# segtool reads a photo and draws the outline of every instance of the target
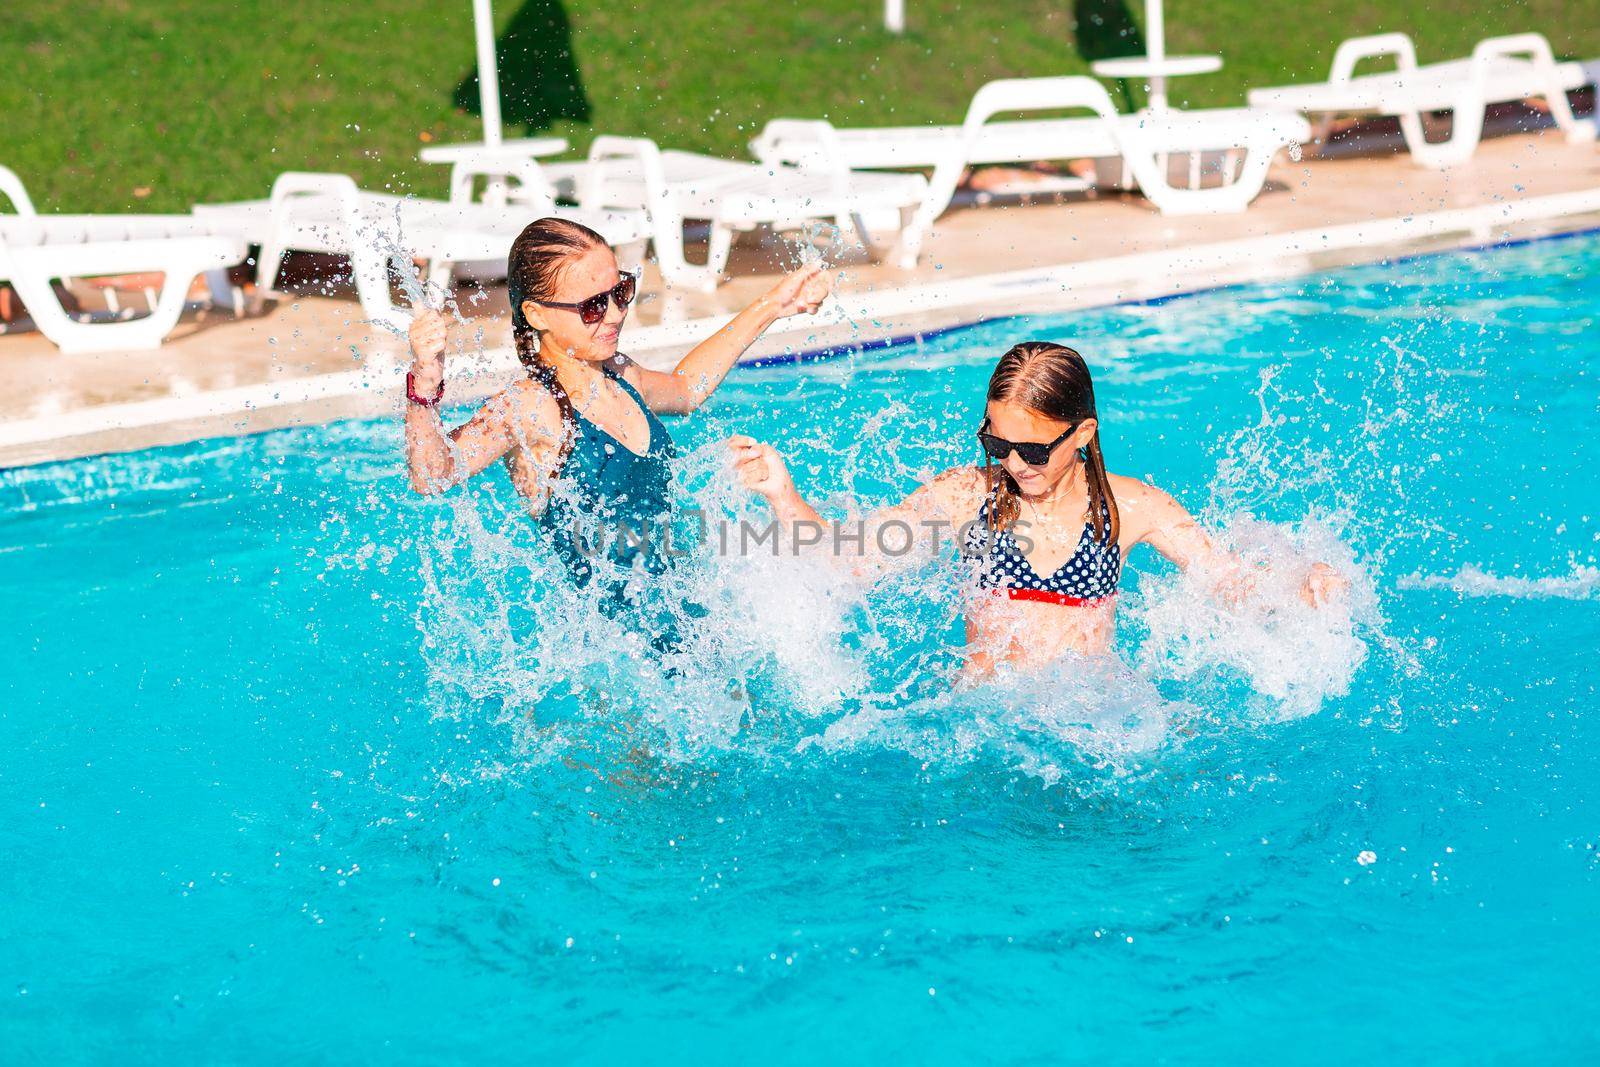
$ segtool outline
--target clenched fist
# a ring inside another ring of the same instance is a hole
[[[770,446],[743,435],[734,435],[728,442],[731,465],[743,485],[748,489],[764,497],[770,502],[776,503],[794,495],[794,484],[782,456]]]
[[[448,321],[447,317],[439,311],[429,309],[419,311],[414,316],[408,332],[408,338],[413,358],[412,371],[413,380],[420,391],[431,392],[443,380]]]
[[[768,293],[766,299],[776,306],[779,318],[803,313],[814,314],[832,291],[833,277],[825,271],[822,265],[814,263],[789,273]]]

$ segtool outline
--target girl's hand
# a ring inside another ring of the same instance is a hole
[[[747,436],[735,435],[728,442],[733,469],[745,487],[773,503],[791,498],[796,492],[792,478],[783,459],[776,450]]]
[[[1303,582],[1300,593],[1303,600],[1312,607],[1322,607],[1331,600],[1344,594],[1349,588],[1350,582],[1326,563],[1318,562],[1311,567]]]
[[[834,277],[825,271],[820,263],[815,263],[790,272],[764,298],[773,305],[779,319],[801,313],[814,314],[830,294]]]
[[[1235,612],[1243,610],[1256,596],[1258,583],[1256,576],[1243,566],[1232,565],[1212,579],[1210,590],[1211,596],[1228,609]]]
[[[430,309],[418,311],[414,316],[408,331],[408,338],[413,358],[412,375],[417,386],[425,392],[434,388],[444,378],[444,357],[446,346],[448,319],[440,312]]]

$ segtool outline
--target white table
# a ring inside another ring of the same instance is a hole
[[[1091,64],[1091,70],[1101,77],[1144,80],[1149,84],[1149,106],[1153,109],[1165,109],[1168,105],[1166,87],[1166,78],[1205,74],[1220,70],[1223,64],[1220,57],[1205,55],[1181,56],[1129,56],[1097,61]]]

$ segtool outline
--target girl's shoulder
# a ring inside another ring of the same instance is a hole
[[[516,380],[499,393],[494,395],[487,403],[500,405],[508,410],[516,410],[523,411],[542,408],[547,405],[554,407],[558,406],[554,395],[546,385],[530,375]]]
[[[1157,498],[1168,496],[1163,491],[1149,483],[1134,477],[1112,473],[1108,471],[1107,476],[1113,494],[1120,506],[1126,501],[1129,505],[1137,506]]]
[[[1132,534],[1154,525],[1166,525],[1178,518],[1188,519],[1188,513],[1173,496],[1151,483],[1135,478],[1107,472],[1113,498],[1123,521],[1125,534]]]
[[[484,409],[503,419],[520,431],[519,437],[550,437],[553,441],[560,432],[562,420],[560,405],[547,387],[532,378],[524,378],[515,382],[485,402]]]

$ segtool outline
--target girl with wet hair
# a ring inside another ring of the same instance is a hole
[[[660,532],[670,512],[670,463],[676,449],[659,415],[692,413],[712,395],[738,359],[769,326],[785,316],[815,312],[830,291],[831,279],[817,266],[794,271],[667,371],[648,370],[617,351],[621,326],[637,290],[637,277],[623,272],[602,235],[579,224],[551,216],[529,224],[513,244],[507,267],[515,350],[527,373],[481,406],[465,423],[447,431],[440,418],[448,319],[437,311],[420,311],[408,331],[413,361],[407,377],[406,456],[412,488],[423,494],[441,493],[500,461],[575,579],[586,584],[593,576],[595,559],[579,530]],[[664,567],[662,553],[637,538],[607,537],[603,542],[616,575],[630,569],[639,555],[656,574]],[[619,580],[607,589],[613,600],[626,600]]]
[[[868,516],[865,537],[839,543],[862,545],[857,571],[880,569],[890,561],[877,532],[889,526],[916,531],[946,529],[958,533],[962,556],[976,564],[974,595],[967,606],[968,671],[982,676],[1001,663],[1039,667],[1067,652],[1100,653],[1110,651],[1117,588],[1127,550],[1143,542],[1183,568],[1198,567],[1218,577],[1219,591],[1232,599],[1248,595],[1249,577],[1241,562],[1215,544],[1178,502],[1161,490],[1128,477],[1108,473],[1101,450],[1094,390],[1086,363],[1075,350],[1050,342],[1025,342],[1004,353],[990,378],[983,419],[975,434],[985,457],[982,465],[954,468],[933,478],[901,503]],[[815,509],[799,495],[782,458],[773,448],[744,436],[730,441],[733,463],[745,486],[764,497],[785,525],[823,522]],[[1328,566],[1317,562],[1306,573],[1300,594],[1314,606],[1343,591],[1347,583]]]

